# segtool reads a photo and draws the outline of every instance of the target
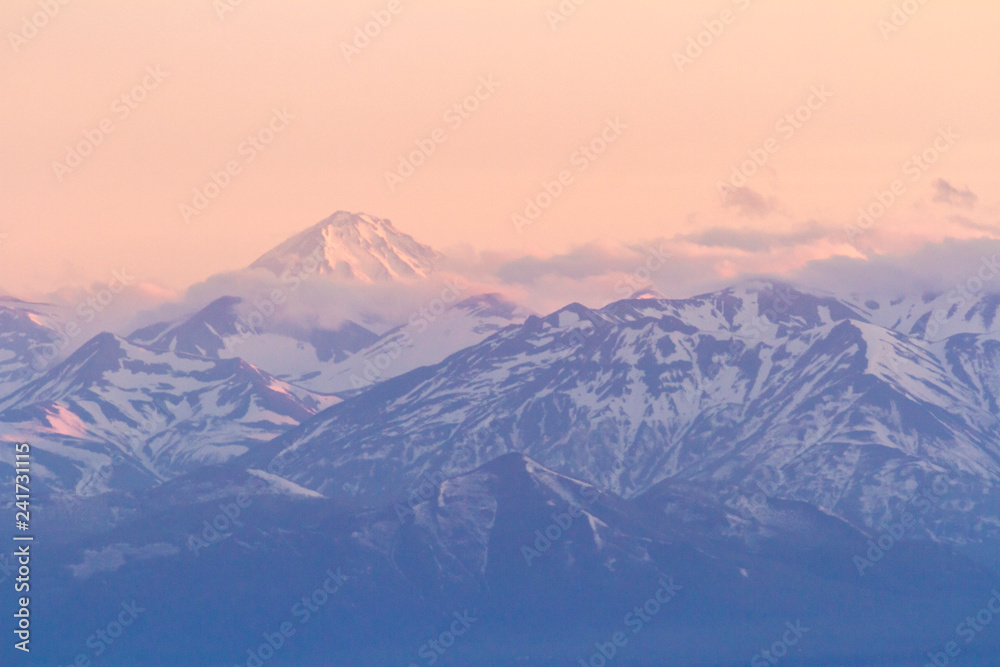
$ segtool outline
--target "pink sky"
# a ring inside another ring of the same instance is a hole
[[[720,259],[717,271],[790,270],[818,257],[912,248],[923,241],[997,234],[1000,85],[1000,3],[966,0],[926,2],[743,0],[653,2],[589,0],[553,28],[547,15],[560,1],[399,0],[389,24],[348,62],[340,45],[391,3],[247,0],[221,17],[210,0],[70,1],[35,32],[22,30],[42,8],[37,1],[7,0],[1,17],[0,78],[6,101],[0,108],[0,287],[24,299],[110,279],[112,270],[125,268],[141,281],[178,291],[214,273],[243,267],[287,237],[341,208],[391,218],[400,229],[441,250],[458,245],[509,253],[547,255],[597,240],[631,241],[696,234],[714,227],[791,233],[820,229],[808,240],[741,264],[740,257]],[[743,207],[724,205],[717,187],[754,149],[773,148],[763,167],[747,180]],[[843,228],[899,178],[897,201],[852,247]],[[572,176],[549,209],[518,233],[510,217],[566,170]],[[179,209],[232,160],[239,169],[204,211],[186,223]],[[425,163],[392,189],[384,177],[418,141],[443,137]],[[932,148],[941,128],[957,136],[935,163],[912,179],[906,168],[911,156]],[[96,133],[104,135],[99,145],[72,170],[54,168],[71,147]],[[606,152],[591,162],[573,154],[618,118]],[[721,16],[702,53],[679,68],[674,56]],[[777,124],[821,89],[829,92],[797,127]],[[895,4],[919,7],[898,30],[883,35]],[[481,98],[467,118],[445,113],[478,88]],[[242,143],[271,124],[274,140],[259,151]],[[946,180],[956,191],[944,202],[936,179]],[[682,253],[716,252],[704,245],[678,245]],[[489,77],[499,84],[492,92],[478,82]],[[277,108],[292,118],[272,120]]]

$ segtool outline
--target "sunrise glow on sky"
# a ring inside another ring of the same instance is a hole
[[[1000,78],[1000,4],[974,1],[926,2],[749,0],[588,2],[463,0],[344,2],[253,0],[234,2],[72,2],[28,28],[42,5],[30,0],[4,3],[0,76],[7,100],[0,108],[0,287],[25,299],[105,280],[124,266],[144,283],[175,292],[218,272],[238,269],[298,231],[342,208],[390,218],[399,228],[437,249],[545,258],[585,244],[669,239],[676,256],[709,257],[719,277],[750,271],[790,272],[815,259],[917,250],[923,242],[997,236]],[[880,197],[887,210],[856,236],[848,231],[864,208],[878,213]],[[533,214],[530,203],[549,204],[520,229],[515,216]]]

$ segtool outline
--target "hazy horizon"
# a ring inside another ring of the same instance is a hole
[[[494,266],[526,256],[550,260],[591,248],[668,240],[674,257],[703,284],[763,272],[794,276],[812,261],[927,252],[925,243],[997,238],[996,160],[1000,132],[992,121],[1000,84],[995,72],[1000,49],[991,31],[1000,16],[1000,6],[969,2],[920,4],[911,17],[890,2],[795,3],[771,2],[585,3],[556,20],[559,3],[407,3],[346,3],[247,1],[233,7],[220,3],[68,3],[34,31],[26,27],[41,5],[11,1],[3,26],[7,40],[0,71],[19,101],[0,110],[6,159],[0,169],[0,287],[26,300],[62,294],[67,302],[126,266],[153,302],[179,299],[184,290],[217,273],[240,269],[288,237],[343,208],[392,219],[398,228],[439,250]],[[887,212],[860,234],[850,233],[861,209],[890,199]],[[517,224],[529,198],[545,203],[545,183],[558,196],[531,224]],[[398,161],[423,145],[428,156],[410,173]],[[367,43],[356,32],[379,18],[385,23]],[[77,164],[67,150],[101,138]],[[936,159],[925,166],[913,158],[927,152]],[[742,186],[724,196],[719,183]],[[203,211],[194,191],[208,191]],[[602,154],[579,150],[591,141]]]

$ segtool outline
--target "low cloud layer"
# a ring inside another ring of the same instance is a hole
[[[917,293],[940,293],[948,291],[974,277],[983,263],[1000,260],[1000,240],[980,238],[964,240],[949,239],[941,243],[927,244],[912,253],[883,255],[866,258],[853,258],[841,256],[812,262],[788,275],[792,281],[838,294],[866,294],[892,296]],[[999,286],[991,287],[987,291],[1000,291]]]
[[[935,191],[932,201],[939,203],[943,203],[954,206],[959,206],[967,208],[973,208],[978,200],[978,196],[969,189],[958,189],[942,178],[937,178],[933,184]]]
[[[497,292],[530,311],[545,314],[573,302],[599,308],[643,290],[654,290],[670,298],[683,298],[731,285],[752,277],[771,277],[842,295],[894,296],[903,294],[944,292],[967,280],[980,264],[1000,254],[1000,241],[986,237],[918,243],[891,253],[868,252],[865,256],[839,238],[836,230],[813,221],[785,231],[765,231],[747,227],[731,228],[716,226],[697,232],[655,239],[643,244],[588,243],[548,257],[496,252],[479,253],[469,248],[450,248],[435,274],[423,280],[356,283],[340,281],[301,269],[278,276],[264,269],[244,270],[216,275],[191,287],[182,295],[173,295],[145,285],[129,285],[91,322],[82,322],[81,313],[89,313],[88,301],[108,286],[96,285],[93,291],[56,294],[53,300],[65,306],[68,316],[85,324],[84,333],[70,340],[66,355],[102,329],[125,335],[143,326],[162,321],[180,322],[221,296],[241,296],[245,307],[269,312],[266,327],[338,328],[348,319],[379,333],[403,323],[454,285],[460,300],[482,293]]]
[[[772,232],[744,227],[737,229],[722,227],[713,227],[700,232],[677,236],[678,239],[706,247],[731,248],[751,252],[767,251],[777,247],[788,247],[808,244],[830,236],[835,232],[822,228],[816,221],[811,221],[800,230],[792,232]]]

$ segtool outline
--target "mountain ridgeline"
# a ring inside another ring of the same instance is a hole
[[[573,303],[543,316],[447,276],[434,306],[406,320],[341,319],[334,325],[262,315],[253,294],[227,294],[199,304],[183,317],[148,324],[126,336],[102,333],[74,348],[66,343],[66,319],[57,307],[5,299],[0,304],[0,440],[30,443],[39,539],[47,544],[32,613],[58,619],[64,631],[39,650],[53,664],[69,664],[93,632],[90,618],[112,618],[127,601],[157,629],[155,642],[128,635],[109,648],[118,664],[459,665],[774,665],[822,665],[938,665],[958,622],[990,602],[1000,568],[1000,298],[991,294],[914,294],[891,299],[836,295],[772,280],[750,280],[686,299],[668,299],[650,288],[597,309]],[[376,217],[340,212],[275,247],[245,270],[252,276],[301,275],[346,286],[435,280],[442,256]],[[984,631],[961,649],[968,664],[993,664],[1000,642]],[[0,453],[6,481],[14,479],[10,448]]]

